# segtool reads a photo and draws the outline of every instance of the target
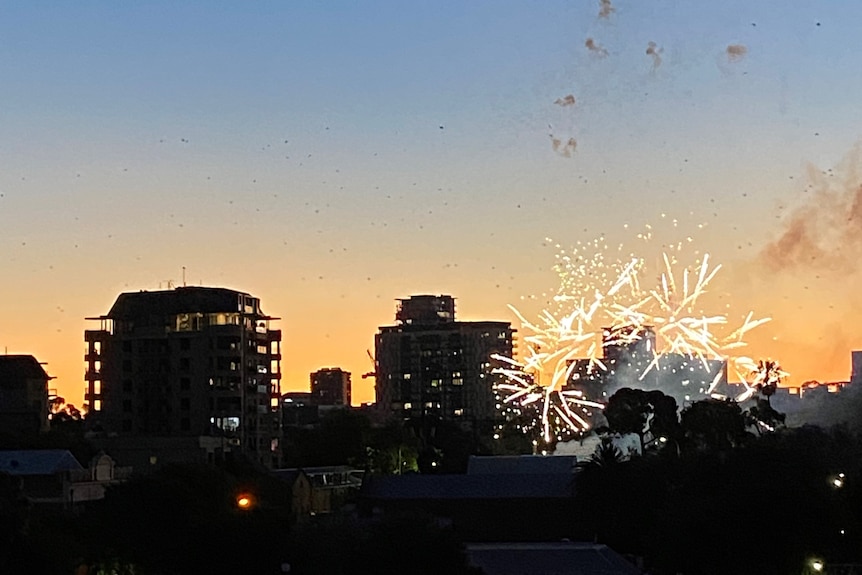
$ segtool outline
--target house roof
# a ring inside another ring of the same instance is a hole
[[[517,455],[513,456],[469,456],[467,474],[495,474],[506,473],[511,474],[574,473],[577,462],[577,457],[573,455],[555,456],[527,455]]]
[[[68,450],[19,450],[15,451],[0,451],[0,471],[16,476],[31,475],[51,475],[70,470],[82,470],[82,466]]]
[[[236,312],[240,310],[238,297],[250,295],[246,293],[224,288],[189,286],[169,290],[130,292],[120,294],[106,317],[115,320],[130,320],[153,315],[168,316],[183,313],[225,313]]]
[[[486,575],[522,575],[526,573],[533,575],[639,575],[641,571],[607,546],[599,544],[568,542],[556,542],[552,543],[505,543],[467,544],[467,554],[472,565],[481,568]]]
[[[529,474],[426,475],[413,474],[386,476],[369,478],[363,485],[362,495],[371,499],[390,500],[443,500],[520,499],[550,499],[571,498],[574,494],[574,477],[570,474],[553,473]]]
[[[7,382],[27,380],[32,379],[49,381],[52,378],[47,374],[41,364],[31,355],[0,355],[0,385]]]

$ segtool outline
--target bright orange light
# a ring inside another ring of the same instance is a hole
[[[237,506],[241,509],[249,509],[252,505],[252,501],[251,496],[243,494],[238,496],[236,500]]]

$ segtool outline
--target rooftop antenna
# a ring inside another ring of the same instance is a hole
[[[186,287],[186,267],[184,266],[182,266],[182,283],[183,287]]]

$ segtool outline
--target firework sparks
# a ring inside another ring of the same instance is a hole
[[[788,378],[788,373],[782,370],[778,362],[771,360],[761,360],[756,363],[750,358],[742,357],[735,360],[740,378],[745,389],[736,399],[737,403],[744,401],[759,393],[763,393],[768,396],[772,395],[783,379]]]
[[[647,348],[651,354],[640,374],[641,381],[651,370],[661,370],[663,357],[676,356],[699,364],[711,375],[710,361],[728,361],[739,374],[752,372],[746,358],[728,359],[734,350],[745,346],[744,337],[751,330],[770,320],[755,319],[750,312],[742,324],[725,337],[716,335],[729,323],[725,314],[707,315],[700,310],[700,300],[722,266],[710,266],[709,254],[705,254],[694,267],[675,272],[676,255],[665,252],[662,259],[663,269],[656,286],[644,290],[639,279],[645,268],[644,259],[630,254],[627,259],[607,257],[608,249],[603,237],[568,252],[558,248],[556,269],[561,285],[552,300],[555,307],[540,311],[537,321],[530,321],[514,307],[509,307],[520,321],[525,334],[526,354],[522,361],[495,355],[506,365],[497,369],[508,381],[497,386],[505,404],[535,409],[545,442],[590,430],[589,410],[602,408],[602,404],[568,385],[577,371],[585,366],[587,375],[608,372],[605,356],[600,357],[600,334],[604,335],[604,347],[613,346],[625,347],[642,339],[646,333],[655,333],[655,345]],[[723,377],[720,370],[711,381],[707,393],[712,393]],[[652,233],[648,227],[639,239],[649,239]],[[761,383],[771,381],[769,373],[764,373]],[[549,375],[548,383],[541,383],[543,373]]]

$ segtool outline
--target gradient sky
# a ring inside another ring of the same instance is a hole
[[[373,400],[373,380],[359,377],[372,368],[366,355],[378,326],[393,323],[396,299],[419,293],[454,294],[460,319],[516,320],[507,303],[534,315],[557,282],[548,236],[565,246],[604,234],[610,243],[631,241],[632,230],[655,224],[657,244],[677,241],[682,228],[694,228],[696,245],[723,265],[714,289],[732,321],[749,311],[775,319],[752,335],[749,356],[778,358],[791,374],[789,384],[849,377],[849,351],[862,346],[862,298],[856,292],[862,248],[851,212],[862,156],[856,148],[861,131],[862,3],[618,0],[608,18],[599,18],[599,1],[499,2],[47,2],[6,0],[0,8],[0,345],[11,353],[33,354],[44,363],[67,401],[82,402],[85,317],[106,313],[120,292],[165,288],[168,281],[198,285],[231,287],[260,296],[264,312],[282,318],[284,390],[307,389],[309,371],[336,365],[353,372],[355,401]],[[570,158],[554,151],[549,135],[578,142]],[[727,58],[728,45],[744,45],[748,51],[736,62]],[[604,57],[584,47],[588,37],[608,51]],[[650,41],[661,49],[659,67],[646,51]],[[575,106],[553,104],[570,93]]]

